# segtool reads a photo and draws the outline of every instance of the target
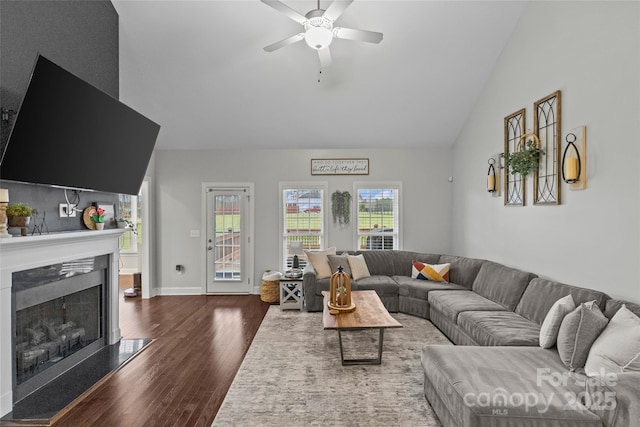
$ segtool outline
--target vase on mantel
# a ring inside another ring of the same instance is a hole
[[[102,222],[96,222],[95,224],[96,230],[103,230],[104,228],[104,223]]]

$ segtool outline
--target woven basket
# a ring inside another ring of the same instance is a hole
[[[270,281],[266,280],[262,280],[261,284],[260,297],[263,302],[274,303],[279,303],[279,292],[280,280],[274,280]]]

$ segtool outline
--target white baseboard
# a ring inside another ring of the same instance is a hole
[[[150,298],[157,296],[169,296],[192,295],[203,295],[202,288],[198,287],[165,287],[161,288],[152,288],[150,291]],[[256,288],[254,287],[250,294],[255,295],[260,295],[260,287]]]
[[[160,288],[156,288],[151,291],[154,296],[168,296],[191,295],[202,295],[203,293],[201,287],[164,287]]]

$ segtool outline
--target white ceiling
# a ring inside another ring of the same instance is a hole
[[[300,25],[258,0],[198,1],[112,0],[120,17],[120,99],[162,125],[157,144],[158,149],[275,148],[366,148],[450,146],[455,140],[484,86],[526,3],[510,1],[393,1],[355,0],[335,23],[339,26],[382,32],[385,37],[380,44],[335,39],[331,46],[333,66],[320,73],[317,53],[302,42],[268,53],[261,48],[303,30]],[[287,5],[303,14],[316,7],[316,0],[284,1]],[[331,0],[321,0],[321,8],[326,9]]]

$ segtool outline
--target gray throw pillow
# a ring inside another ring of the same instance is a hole
[[[338,267],[341,266],[343,267],[343,272],[350,277],[352,276],[347,256],[345,255],[327,255],[329,263],[331,268],[332,274],[338,271]]]
[[[560,327],[557,340],[557,346],[558,352],[563,363],[572,371],[584,367],[586,361],[593,342],[597,339],[608,323],[608,319],[604,316],[597,305],[595,302],[584,303],[579,306],[573,311],[565,316]]]

